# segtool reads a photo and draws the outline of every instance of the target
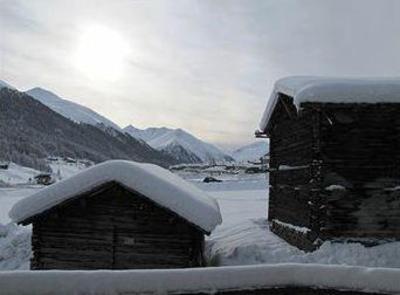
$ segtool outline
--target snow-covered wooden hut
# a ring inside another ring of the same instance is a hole
[[[17,203],[12,209],[9,214],[14,222],[25,225],[33,224],[32,244],[33,256],[31,262],[31,269],[114,269],[194,267],[203,265],[203,251],[204,234],[209,234],[222,220],[217,202],[197,188],[159,166],[118,160],[105,162],[87,169],[72,177],[41,190]]]
[[[312,250],[325,240],[340,240],[347,239],[373,243],[383,239],[400,239],[400,79],[336,79],[312,77],[289,77],[278,81],[269,100],[256,136],[270,138],[270,170],[269,219],[272,231],[301,249]]]

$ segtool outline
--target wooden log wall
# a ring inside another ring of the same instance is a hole
[[[278,170],[270,172],[269,208],[268,219],[270,220],[277,219],[284,222],[299,226],[310,227],[310,214],[309,201],[310,197],[309,193],[313,186],[309,183],[312,176],[310,167],[305,166],[304,168],[288,170]]]
[[[349,238],[400,239],[400,192],[390,189],[400,185],[400,106],[395,104],[341,104],[303,103],[299,114],[294,108],[291,98],[282,94],[271,119],[269,127],[270,143],[270,199],[269,220],[277,219],[291,224],[310,228],[315,235],[325,239]],[[324,189],[331,185],[341,185],[347,188],[346,192],[331,192]],[[302,169],[282,171],[278,169],[280,165],[297,166],[306,166]],[[283,236],[286,231],[281,229],[277,233]]]
[[[32,238],[33,256],[31,265],[32,269],[117,269],[190,267],[202,265],[202,250],[204,238],[203,233],[191,224],[140,195],[128,191],[117,184],[113,184],[108,188],[96,194],[82,197],[50,211],[33,222],[33,234]]]
[[[285,105],[293,107],[290,98],[283,96],[279,101],[271,118],[270,143],[270,166],[274,168],[278,167],[280,165],[300,166],[309,164],[312,160],[313,137],[312,132],[312,112],[307,111],[302,114],[302,116],[297,116],[297,110],[289,110],[283,106]]]
[[[347,180],[353,186],[359,188],[363,188],[367,183],[372,182],[379,178],[387,178],[400,179],[400,155],[399,151],[400,145],[400,106],[397,104],[312,104],[313,107],[319,107],[331,123],[323,119],[321,126],[321,154],[324,165],[324,175],[334,174]],[[330,179],[326,178],[324,184],[329,185]]]
[[[319,188],[316,178],[316,174],[321,169],[316,169],[315,160],[319,148],[318,136],[319,128],[313,128],[318,125],[319,119],[318,114],[309,109],[302,110],[300,115],[298,115],[290,97],[281,95],[271,119],[270,138],[270,174],[269,215],[269,220],[277,219],[284,222],[299,226],[312,228],[315,221],[313,221],[313,206],[320,206],[314,202],[310,202],[316,188]],[[282,168],[282,166],[291,166]]]
[[[321,115],[320,128],[320,137],[322,168],[322,174],[320,194],[324,209],[320,214],[321,236],[325,239],[345,238],[390,239],[399,239],[400,224],[397,217],[400,213],[400,205],[399,193],[389,190],[400,184],[399,154],[400,142],[400,106],[395,104],[319,104],[313,103],[303,106],[318,109]],[[347,191],[324,191],[325,187],[338,184],[346,187]]]
[[[367,243],[375,243],[374,240],[383,240],[400,239],[400,191],[380,189],[374,190],[362,190],[349,189],[345,190],[326,191],[324,195],[327,201],[326,209],[325,224],[321,231],[321,236],[325,239],[340,239],[345,238],[354,239],[358,238],[371,240]]]

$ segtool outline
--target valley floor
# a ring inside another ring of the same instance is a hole
[[[267,213],[267,182],[263,175],[244,175],[224,179],[222,183],[201,183],[202,176],[191,177],[189,180],[215,197],[218,201],[223,217],[223,223],[207,238],[206,255],[211,265],[243,265],[269,263],[283,263],[287,262],[302,263],[337,264],[356,265],[378,267],[393,267],[400,268],[400,242],[395,242],[373,247],[367,248],[359,244],[324,243],[316,252],[306,253],[291,246],[270,232],[266,221]],[[8,212],[14,203],[38,189],[37,187],[16,187],[12,188],[0,188],[0,270],[25,269],[29,268],[31,228],[18,226],[9,223]]]

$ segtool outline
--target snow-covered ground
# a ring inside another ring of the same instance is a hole
[[[56,180],[60,180],[68,178],[72,176],[82,170],[87,169],[86,165],[78,160],[76,163],[67,163],[67,162],[60,159],[58,161],[54,161],[49,163],[54,175],[59,179]]]
[[[31,187],[0,188],[0,270],[6,270],[29,269],[29,259],[31,255],[31,227],[29,226],[25,227],[16,225],[10,222],[10,218],[8,217],[8,213],[11,208],[16,202],[33,193],[39,190],[41,186]]]
[[[223,221],[207,239],[206,253],[211,265],[227,266],[232,265],[243,265],[269,263],[306,263],[354,265],[376,267],[389,267],[400,268],[400,242],[395,242],[368,248],[356,243],[348,244],[326,242],[317,250],[311,253],[306,253],[291,246],[270,232],[267,225],[267,181],[261,174],[224,177],[224,181],[220,183],[201,183],[202,176],[191,177],[190,181],[215,197],[220,205]],[[29,265],[30,245],[30,227],[10,225],[0,226],[0,270],[27,269]],[[0,188],[0,224],[6,225],[9,221],[7,215],[10,208],[16,201],[38,189],[34,187],[26,187],[22,188]]]
[[[365,247],[358,243],[336,243],[326,242],[316,251],[309,253],[304,252],[290,245],[269,231],[267,220],[267,181],[259,175],[253,175],[243,179],[239,179],[218,183],[196,183],[202,188],[210,192],[217,199],[220,206],[223,219],[223,223],[218,227],[207,240],[206,255],[211,264],[220,266],[274,263],[306,263],[354,265],[376,267],[387,267],[400,268],[400,242],[394,242],[372,247]]]
[[[323,294],[340,294],[344,291],[349,291],[342,294],[400,294],[400,286],[398,282],[400,270],[396,269],[312,264],[263,264],[265,265],[176,269],[131,270],[65,271],[54,270],[50,271],[6,271],[0,272],[0,294],[15,295],[27,294],[32,295],[54,294],[61,295],[79,294],[96,295],[145,294],[150,295],[181,294],[223,294],[227,293],[254,294],[268,294],[272,293],[291,294],[304,293]],[[295,287],[299,288],[303,287],[315,289],[313,292],[295,291]],[[283,290],[275,292],[268,289],[283,288]]]
[[[0,182],[4,184],[11,185],[27,184],[29,181],[29,179],[33,179],[35,175],[37,175],[41,172],[34,169],[17,165],[18,164],[11,163],[10,162],[8,170],[0,169]]]
[[[0,169],[0,186],[19,187],[29,185],[31,184],[35,176],[42,172],[31,168],[21,166],[14,163],[10,163],[8,170]],[[51,167],[53,176],[57,180],[61,180],[69,177],[79,172],[87,167],[87,163],[92,164],[90,161],[84,161],[76,160],[76,163],[70,163],[60,158],[52,161],[48,161],[49,166]]]

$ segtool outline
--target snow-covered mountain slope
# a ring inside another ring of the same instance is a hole
[[[217,162],[234,161],[231,157],[213,145],[205,142],[195,137],[182,129],[172,129],[163,127],[161,128],[149,128],[142,130],[130,125],[124,128],[124,131],[136,138],[144,140],[146,142],[155,149],[164,151],[176,158],[182,158],[183,156],[178,152],[186,153],[187,163],[193,163],[202,162],[206,163],[213,162]]]
[[[176,129],[171,129],[164,127],[160,127],[158,128],[152,127],[144,129],[139,129],[131,125],[127,126],[123,130],[128,133],[132,136],[136,138],[144,140],[146,142],[151,141],[166,134],[168,134],[175,130]]]
[[[16,88],[7,83],[7,82],[0,80],[0,88],[5,88],[16,89]]]
[[[5,157],[1,160],[10,160],[18,164],[34,168],[38,168],[42,165],[41,160],[50,156],[78,158],[84,158],[97,163],[110,159],[128,159],[133,161],[154,163],[166,167],[179,164],[174,158],[150,147],[149,145],[111,127],[101,128],[88,124],[77,124],[46,106],[42,103],[24,92],[20,92],[3,87],[0,91],[0,157]],[[14,147],[24,147],[18,149]]]
[[[73,121],[78,122],[85,123],[96,126],[100,124],[109,127],[111,127],[117,130],[121,130],[119,126],[106,118],[105,117],[86,107],[81,105],[62,98],[51,92],[41,88],[37,87],[30,90],[26,91],[26,93],[47,106],[56,112]]]
[[[232,152],[232,155],[235,160],[239,162],[255,161],[269,152],[269,144],[268,142],[264,140],[265,141],[258,141],[242,147]]]

